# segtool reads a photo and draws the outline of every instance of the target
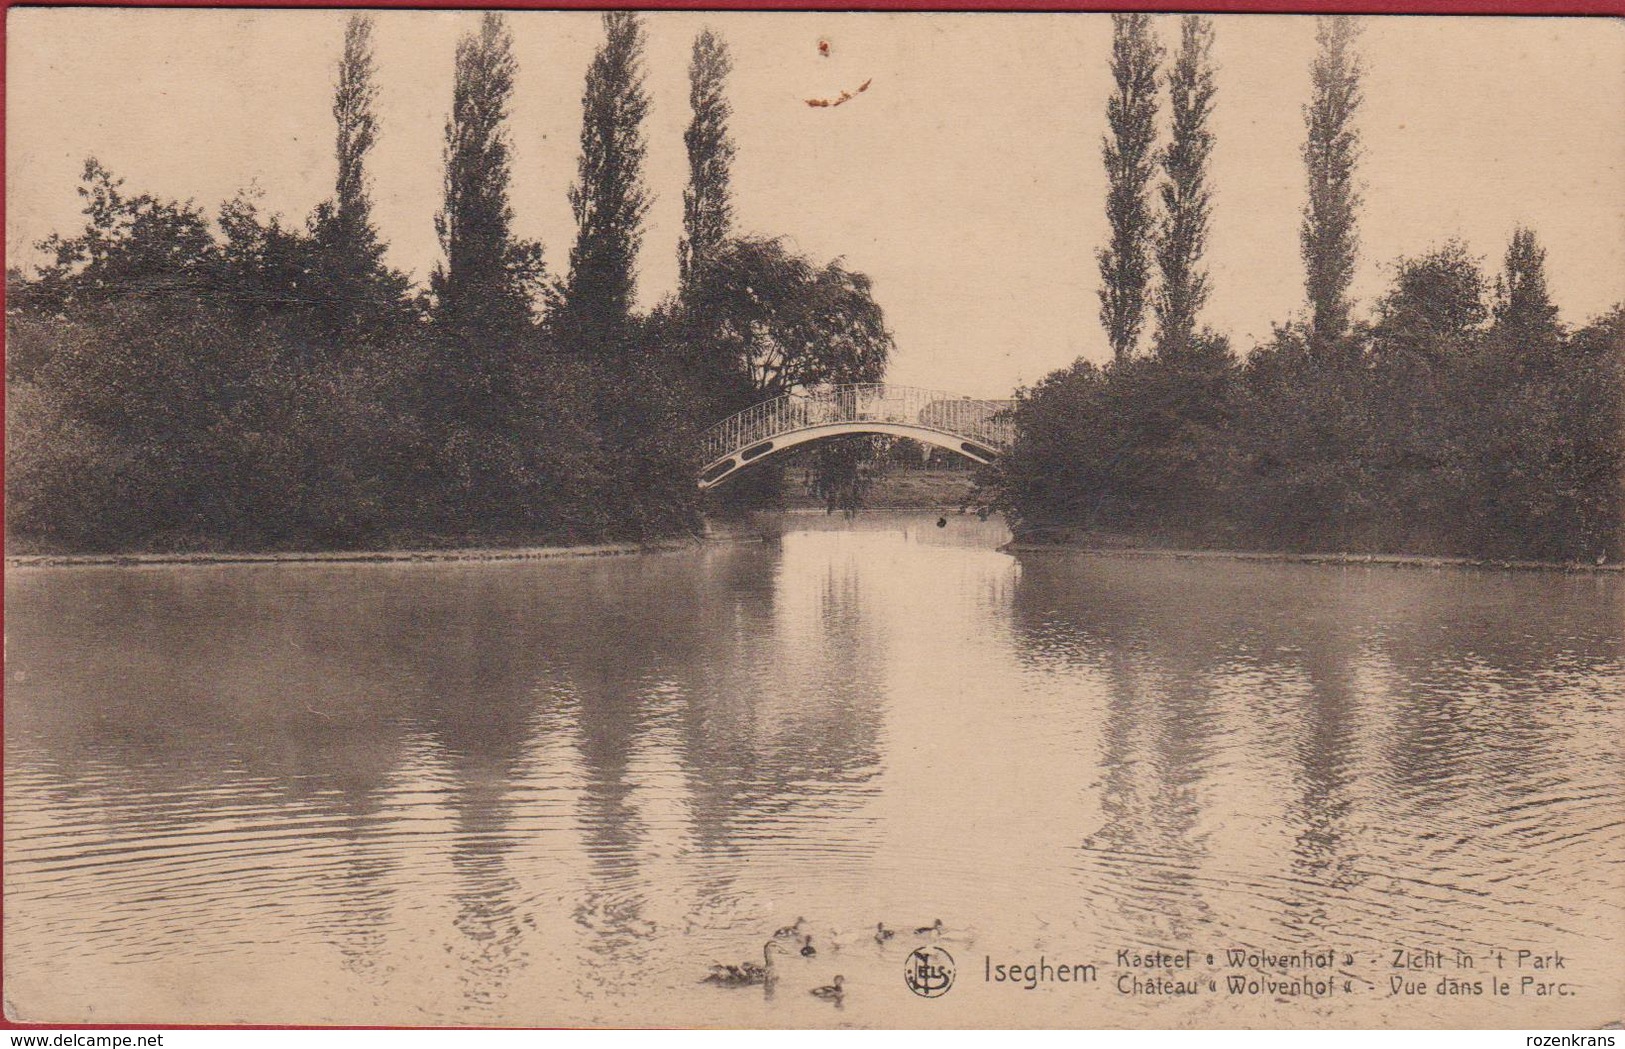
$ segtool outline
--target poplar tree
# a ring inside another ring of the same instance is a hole
[[[1207,169],[1214,138],[1207,125],[1214,106],[1215,85],[1211,54],[1214,32],[1211,18],[1189,15],[1181,19],[1181,46],[1169,76],[1172,133],[1170,144],[1163,157],[1165,176],[1160,192],[1164,211],[1156,251],[1162,282],[1152,303],[1157,320],[1156,345],[1159,353],[1176,352],[1190,346],[1198,315],[1210,292],[1208,273],[1202,266],[1211,211],[1211,195],[1207,185]]]
[[[1147,193],[1156,162],[1155,137],[1157,67],[1161,52],[1153,37],[1150,16],[1142,13],[1113,14],[1113,46],[1111,68],[1116,87],[1106,106],[1110,135],[1103,140],[1103,156],[1108,182],[1106,210],[1111,232],[1108,247],[1097,253],[1102,278],[1100,319],[1117,360],[1125,360],[1133,353],[1143,323],[1150,269],[1149,256],[1153,225]]]
[[[1503,274],[1497,278],[1494,314],[1497,327],[1512,337],[1520,339],[1550,339],[1560,334],[1557,319],[1558,310],[1550,300],[1544,269],[1546,252],[1539,244],[1534,231],[1520,226],[1514,232],[1505,257]]]
[[[723,93],[724,82],[732,67],[726,43],[707,27],[695,39],[689,74],[692,117],[684,137],[689,165],[689,181],[684,193],[684,232],[679,245],[680,283],[685,292],[706,266],[714,260],[731,227],[732,213],[730,166],[736,152],[726,124],[732,111]]]
[[[1347,292],[1352,280],[1358,246],[1355,215],[1360,202],[1354,175],[1359,153],[1359,135],[1353,121],[1362,98],[1361,83],[1363,72],[1355,46],[1359,25],[1349,16],[1322,16],[1317,23],[1318,53],[1311,67],[1312,100],[1303,110],[1308,134],[1302,152],[1307,171],[1308,197],[1300,230],[1301,252],[1306,268],[1306,289],[1311,311],[1311,342],[1316,351],[1324,354],[1347,334],[1351,307]]]
[[[378,123],[373,108],[377,97],[372,48],[373,20],[369,17],[357,14],[350,17],[346,26],[343,55],[340,62],[333,109],[336,126],[337,172],[334,203],[334,217],[343,246],[358,257],[376,256],[379,251],[376,232],[372,225],[364,164],[365,158],[376,142]]]
[[[642,237],[642,220],[650,201],[641,173],[646,147],[641,124],[649,108],[643,77],[643,26],[637,13],[611,10],[603,15],[606,38],[589,68],[584,94],[578,180],[569,192],[578,234],[570,254],[570,272],[564,295],[565,329],[580,351],[601,355],[622,346],[629,325],[635,289],[635,264]]]
[[[505,123],[516,70],[511,34],[499,14],[486,13],[478,33],[465,36],[457,48],[453,108],[445,128],[444,206],[434,220],[445,258],[430,277],[437,304],[436,318],[447,325],[518,328],[530,322],[531,290],[541,279],[541,245],[514,240],[511,231],[513,212],[508,200],[511,146]]]
[[[402,298],[409,283],[406,276],[383,265],[384,247],[371,220],[371,205],[365,161],[377,139],[378,121],[374,111],[377,93],[372,45],[373,20],[357,13],[346,24],[343,53],[339,63],[332,110],[336,126],[335,150],[337,163],[334,197],[318,205],[309,223],[315,261],[312,283],[317,287],[318,326],[334,341],[376,334],[385,324],[405,318]]]

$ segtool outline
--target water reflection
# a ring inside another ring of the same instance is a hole
[[[1090,675],[1105,682],[1102,825],[1082,840],[1089,873],[1120,879],[1113,893],[1137,936],[1156,944],[1188,940],[1194,928],[1220,914],[1261,941],[1313,943],[1328,936],[1378,949],[1396,936],[1441,935],[1486,947],[1514,926],[1502,889],[1510,882],[1531,895],[1555,879],[1593,905],[1609,895],[1605,864],[1524,855],[1537,827],[1618,856],[1620,837],[1605,809],[1620,761],[1586,742],[1580,723],[1605,733],[1620,700],[1620,587],[1609,579],[1257,565],[1231,566],[1056,554],[1025,559],[1015,606],[1022,662],[1045,680]],[[1258,926],[1238,920],[1237,893],[1261,900]],[[1130,886],[1148,864],[1157,866],[1151,897]],[[1572,921],[1547,921],[1541,927],[1582,936]],[[1575,912],[1552,897],[1542,905],[1547,914]],[[1561,831],[1539,823],[1561,811]]]
[[[1119,946],[1335,944],[1363,954],[1412,937],[1504,946],[1558,936],[1599,974],[1619,941],[1620,759],[1614,747],[1624,687],[1618,580],[999,554],[997,525],[900,517],[796,520],[774,541],[639,558],[545,563],[40,571],[7,575],[6,938],[8,992],[60,1016],[281,1021],[824,1025],[831,1014],[805,991],[842,971],[850,988],[841,1020],[862,1024],[1078,1022],[1075,1001],[966,994],[924,1006],[897,989],[910,940],[875,944],[874,922],[907,929],[943,917],[954,952],[1069,952],[1097,962]],[[765,935],[802,913],[821,954],[789,961],[776,996],[696,987],[709,962],[758,958]],[[1166,1022],[1299,1022],[1194,1002],[1167,1004]],[[1144,1023],[1150,1004],[1104,996],[1089,1000],[1090,1022]],[[1393,1016],[1416,1023],[1481,1020],[1444,1004]],[[1388,1015],[1375,1000],[1333,1017],[1368,1023]]]

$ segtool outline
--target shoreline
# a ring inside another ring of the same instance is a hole
[[[765,541],[771,529],[762,529],[760,519],[743,528],[736,522],[708,522],[705,533],[637,543],[626,542],[550,546],[409,548],[335,551],[120,553],[69,554],[65,553],[5,554],[5,569],[84,567],[154,567],[283,564],[425,564],[520,562],[626,556],[678,552],[720,543]],[[1076,538],[1053,542],[1013,539],[997,549],[1010,554],[1064,554],[1124,558],[1324,565],[1328,566],[1433,569],[1453,568],[1511,572],[1553,572],[1604,575],[1625,572],[1625,563],[1593,564],[1444,556],[1440,555],[1316,553],[1170,548],[1140,545],[1115,536],[1108,540]],[[876,507],[857,511],[861,515],[944,513],[941,507]],[[796,507],[762,515],[768,517],[843,516],[820,509]]]
[[[45,554],[5,555],[4,562],[6,569],[74,567],[154,567],[271,564],[350,564],[479,563],[515,562],[625,556],[680,551],[718,542],[744,541],[748,536],[719,535],[686,537],[637,543],[614,543],[513,547],[463,547],[338,551]]]
[[[1223,560],[1268,563],[1312,564],[1345,567],[1375,567],[1425,569],[1460,568],[1512,572],[1549,572],[1597,574],[1615,574],[1625,571],[1625,563],[1594,564],[1459,557],[1436,555],[1321,553],[1182,549],[1124,545],[1107,545],[1083,541],[1037,542],[1015,539],[999,548],[1005,552],[1075,554],[1129,558],[1154,558],[1178,560]]]

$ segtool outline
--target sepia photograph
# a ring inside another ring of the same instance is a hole
[[[3,1012],[8,1025],[657,1029],[1552,1030],[1610,1046],[1625,1012],[1625,20],[1602,17],[1105,12],[183,8],[35,6],[5,15]]]

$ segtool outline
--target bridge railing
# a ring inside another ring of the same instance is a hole
[[[1001,414],[1012,402],[969,398],[941,391],[886,384],[846,384],[816,388],[805,393],[787,394],[755,405],[716,424],[701,437],[702,451],[708,464],[782,434],[824,424],[876,422],[925,427],[1001,451],[1013,441],[1013,426]]]

